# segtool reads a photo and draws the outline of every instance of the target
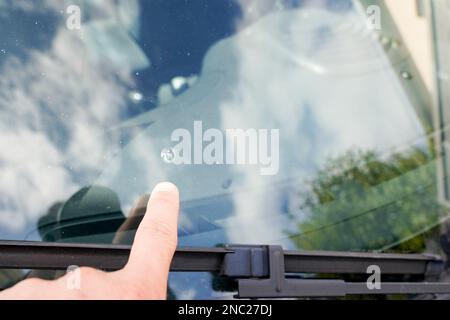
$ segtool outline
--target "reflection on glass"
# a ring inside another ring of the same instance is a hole
[[[171,180],[180,187],[182,199],[182,214],[179,232],[180,245],[214,246],[226,243],[279,243],[288,248],[312,249],[421,251],[426,249],[424,239],[416,236],[433,232],[446,213],[437,200],[436,154],[431,136],[429,118],[418,112],[401,84],[408,81],[396,67],[410,58],[399,41],[388,49],[383,33],[367,29],[364,10],[359,1],[268,1],[237,0],[205,1],[75,1],[83,14],[81,30],[69,30],[66,26],[65,2],[48,0],[26,3],[0,0],[0,148],[0,236],[4,239],[19,239],[66,242],[131,243],[135,229],[145,211],[147,194],[158,181]],[[280,129],[279,172],[272,176],[262,176],[258,168],[250,165],[174,165],[171,135],[179,127],[193,132],[194,121],[202,121],[204,129]],[[211,292],[212,275],[173,274],[171,287],[177,297],[197,298],[223,295]],[[203,283],[194,289],[186,290],[185,281]],[[422,106],[429,115],[432,106]],[[399,51],[388,55],[386,49]]]

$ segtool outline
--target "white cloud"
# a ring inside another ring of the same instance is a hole
[[[8,55],[1,70],[0,87],[0,106],[2,110],[0,121],[0,146],[2,150],[0,157],[0,225],[17,231],[46,211],[53,202],[65,199],[81,186],[77,180],[91,172],[97,172],[108,155],[119,143],[118,137],[106,134],[105,129],[119,122],[121,113],[125,106],[126,93],[123,84],[131,82],[127,75],[133,70],[123,70],[118,76],[113,67],[106,64],[94,64],[86,56],[86,48],[77,33],[68,30],[61,24],[48,51],[31,51],[26,61]],[[31,11],[40,9],[29,5],[22,8]]]

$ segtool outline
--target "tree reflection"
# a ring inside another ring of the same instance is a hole
[[[388,158],[383,158],[374,152],[351,151],[339,157],[330,160],[309,183],[310,191],[304,199],[303,206],[308,213],[307,217],[298,223],[299,234],[289,234],[297,247],[307,250],[377,250],[391,248],[403,252],[410,251],[417,252],[425,250],[425,240],[423,233],[437,225],[446,210],[437,202],[437,175],[434,157],[424,150],[418,148],[405,153],[396,153]]]

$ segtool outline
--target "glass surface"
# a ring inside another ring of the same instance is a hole
[[[147,195],[158,181],[170,180],[179,186],[182,203],[178,245],[212,247],[226,243],[281,244],[287,249],[419,252],[428,251],[427,239],[435,237],[438,224],[447,216],[447,208],[438,198],[438,171],[431,119],[432,105],[419,105],[407,94],[403,82],[410,81],[417,91],[428,93],[418,80],[397,66],[412,59],[400,38],[391,45],[388,53],[383,35],[387,31],[368,28],[366,11],[359,1],[245,0],[192,1],[138,0],[100,1],[0,1],[0,239],[131,244],[137,223],[145,211]],[[266,163],[223,164],[219,163],[176,164],[177,144],[171,138],[176,129],[186,129],[193,135],[192,154],[199,148],[204,151],[210,142],[195,139],[195,131],[201,121],[202,133],[212,128],[222,132],[231,129],[279,131],[278,154],[272,143]],[[230,295],[218,291],[210,274],[172,274],[170,284],[173,295],[178,298],[208,298]],[[81,28],[74,28],[73,11],[67,12],[69,4],[77,4],[81,14]],[[273,171],[266,176],[261,172],[271,166]]]

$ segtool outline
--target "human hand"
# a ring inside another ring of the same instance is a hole
[[[91,300],[102,299],[156,299],[161,300],[166,298],[169,269],[177,243],[177,228],[179,208],[179,192],[175,185],[165,182],[157,185],[154,189],[149,200],[146,213],[137,230],[128,262],[123,269],[113,272],[106,272],[82,266],[77,272],[80,276],[80,285],[78,289],[71,288],[68,284],[70,280],[68,275],[52,281],[31,278],[23,281],[11,288],[0,293],[0,299],[32,299],[65,300],[86,299]]]

